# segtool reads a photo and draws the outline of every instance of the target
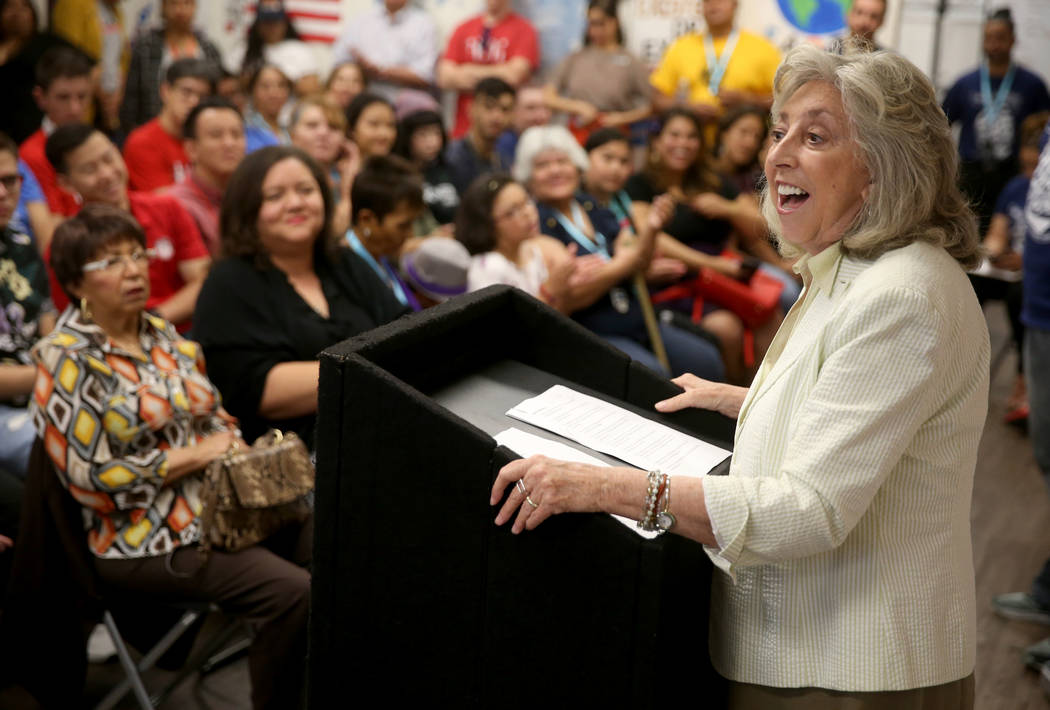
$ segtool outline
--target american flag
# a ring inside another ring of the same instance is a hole
[[[284,0],[285,11],[303,40],[331,44],[338,38],[343,0]],[[251,2],[245,7],[243,19],[238,18],[238,1],[227,2],[227,32],[234,32],[236,26],[241,25],[246,29],[254,20],[256,9],[255,3]]]
[[[286,12],[304,41],[312,41],[330,44],[337,40],[340,25],[342,0],[284,0]]]

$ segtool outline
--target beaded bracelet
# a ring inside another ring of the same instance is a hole
[[[655,530],[655,521],[662,477],[661,471],[656,470],[648,471],[647,478],[648,484],[646,497],[644,505],[644,515],[637,523],[637,527],[643,530],[650,531]]]

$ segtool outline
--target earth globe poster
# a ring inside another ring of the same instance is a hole
[[[852,0],[777,0],[780,9],[787,21],[797,29],[808,34],[828,34],[841,32],[845,26],[844,18],[852,3]]]

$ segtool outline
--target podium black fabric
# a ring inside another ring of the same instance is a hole
[[[511,288],[493,287],[381,327],[327,350],[321,357],[312,612],[310,634],[310,706],[321,709],[335,697],[400,705],[444,701],[460,707],[596,705],[655,707],[677,697],[700,707],[722,707],[724,684],[710,666],[706,647],[711,565],[698,544],[670,535],[649,542],[606,515],[563,515],[547,521],[537,530],[517,537],[495,525],[487,494],[499,468],[515,455],[486,434],[438,405],[428,394],[500,360],[513,359],[645,408],[679,390],[550,308]],[[734,423],[713,413],[690,411],[668,417],[653,412],[653,418],[729,447]]]

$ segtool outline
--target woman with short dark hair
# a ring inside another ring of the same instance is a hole
[[[271,427],[296,431],[312,449],[317,402],[318,356],[322,350],[346,338],[390,321],[407,311],[361,258],[340,244],[331,232],[333,201],[324,170],[301,150],[288,146],[270,146],[247,156],[230,179],[223,201],[220,222],[224,258],[214,265],[198,297],[194,331],[209,359],[209,373],[249,440]]]
[[[38,373],[31,406],[39,437],[61,483],[84,508],[88,526],[86,543],[94,556],[94,568],[107,586],[147,600],[215,602],[226,612],[244,617],[255,632],[249,658],[253,708],[295,708],[303,688],[306,625],[309,603],[312,521],[288,526],[262,544],[234,552],[215,550],[201,556],[202,470],[235,447],[244,446],[234,420],[222,409],[222,397],[207,375],[200,346],[179,336],[172,324],[144,310],[149,291],[148,263],[153,256],[140,225],[125,211],[93,203],[58,228],[52,241],[51,266],[71,302],[52,331],[34,350]]]

